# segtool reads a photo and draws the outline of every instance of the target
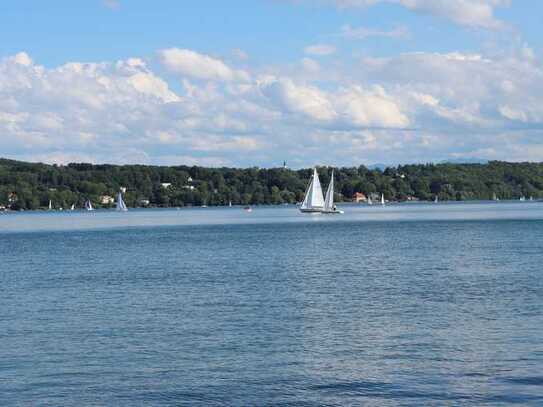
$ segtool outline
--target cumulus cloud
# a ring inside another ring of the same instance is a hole
[[[175,51],[169,81],[152,70],[146,60],[134,58],[113,62],[71,62],[51,68],[40,65],[24,52],[0,60],[0,149],[7,157],[60,162],[79,159],[92,162],[193,163],[225,165],[272,165],[286,158],[293,166],[309,165],[326,158],[331,163],[346,165],[364,162],[400,162],[442,159],[453,155],[522,160],[522,146],[535,146],[524,159],[537,158],[537,137],[543,130],[543,66],[523,44],[516,51],[499,57],[457,51],[445,53],[407,53],[384,58],[366,57],[341,66],[324,58],[318,62],[308,57],[292,66],[254,69],[250,75],[237,76],[240,69],[232,64],[192,51],[180,53],[198,66],[198,71]]]
[[[158,53],[162,64],[170,71],[181,75],[198,79],[227,81],[238,80],[245,81],[249,80],[249,75],[245,72],[241,70],[235,70],[231,68],[219,59],[187,49],[172,48],[162,50]]]

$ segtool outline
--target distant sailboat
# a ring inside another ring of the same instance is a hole
[[[534,200],[532,195],[531,197],[530,195],[530,199],[528,200],[533,201]]]
[[[368,195],[367,202],[368,205],[373,205],[373,200],[372,202],[371,196]]]
[[[52,205],[52,201],[50,199],[49,202],[48,209],[51,210],[53,209]]]
[[[70,208],[71,211],[74,211],[75,209],[75,204],[72,204]]]
[[[521,201],[525,201],[526,200],[525,196],[522,196],[518,199]]]
[[[87,200],[85,203],[85,209],[88,211],[93,211],[94,209],[90,200]]]
[[[496,194],[497,193],[493,193],[493,201],[499,201],[499,199]]]
[[[385,206],[383,205],[385,205],[385,200],[383,192],[381,195],[381,202],[380,200],[381,205]]]
[[[229,201],[229,207],[232,207],[232,201]]]
[[[122,193],[120,191],[117,196],[116,209],[118,211],[126,211],[128,210],[126,205],[122,197]]]
[[[335,205],[334,204],[334,173],[332,170],[332,173],[330,183],[327,190],[325,199],[324,204],[324,208],[322,212],[322,213],[331,214],[340,214],[345,213],[342,211],[337,209]]]
[[[324,207],[324,200],[321,186],[316,168],[314,168],[313,174],[306,191],[304,199],[299,211],[306,213],[319,213],[323,211]]]
[[[434,201],[435,204],[436,202],[436,205],[439,201],[438,197],[436,194]]]

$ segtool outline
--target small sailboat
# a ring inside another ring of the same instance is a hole
[[[85,209],[88,211],[93,211],[94,209],[90,200],[86,200],[85,205]]]
[[[383,192],[381,195],[381,202],[380,200],[381,205],[385,206],[383,205],[385,205],[385,200]]]
[[[51,210],[53,209],[52,202],[50,199],[49,202],[48,209]]]
[[[227,206],[232,207],[232,202],[230,199],[229,204],[229,205]]]
[[[521,196],[519,199],[519,201],[523,201],[522,202],[526,201],[526,200],[525,196]]]
[[[118,196],[117,194],[116,210],[119,211],[127,211],[128,209],[122,197],[122,192],[119,191]]]
[[[70,208],[71,211],[74,211],[75,209],[75,204],[72,204]]]
[[[529,200],[531,201],[535,200],[533,198],[533,196],[530,196]]]
[[[437,204],[439,201],[439,199],[437,195],[436,195],[434,200],[434,204],[435,202]]]
[[[367,202],[368,205],[373,205],[373,202],[370,195],[368,195]]]
[[[245,206],[244,209],[246,212],[252,212],[252,208],[249,206]]]
[[[322,189],[316,168],[314,168],[314,171],[305,193],[304,199],[300,208],[300,211],[304,213],[319,213],[323,211],[324,207],[324,200],[323,196]]]
[[[322,213],[329,214],[340,214],[345,213],[342,211],[337,209],[335,205],[334,204],[334,172],[332,171],[330,183],[327,190],[325,199],[324,204],[324,208],[322,212]]]

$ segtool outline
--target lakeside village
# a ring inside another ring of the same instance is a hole
[[[126,206],[131,208],[284,205],[297,205],[311,211],[313,207],[318,211],[334,203],[351,202],[365,205],[425,201],[433,202],[479,200],[513,200],[528,201],[543,199],[543,163],[521,163],[491,162],[484,164],[418,164],[385,168],[349,167],[321,167],[293,170],[286,167],[270,168],[211,168],[192,166],[98,165],[81,163],[62,165],[51,165],[0,159],[0,211],[45,210],[110,209]]]
[[[342,213],[335,208],[334,199],[339,198],[339,202],[369,205],[384,205],[390,203],[415,202],[422,201],[417,197],[408,194],[404,199],[393,200],[385,199],[384,192],[373,192],[366,194],[362,192],[355,192],[349,198],[333,191],[333,175],[325,198],[316,198],[322,200],[322,204],[316,203],[317,212]],[[127,192],[128,187],[120,186],[116,197],[106,194],[98,196],[96,202],[86,199],[79,207],[78,203],[73,203],[68,209],[57,205],[50,199],[47,206],[36,208],[36,210],[69,210],[73,211],[78,209],[91,211],[96,208],[105,209],[114,209],[126,211],[128,207],[124,201],[123,197]],[[303,209],[311,206],[311,199],[315,199],[315,190],[320,189],[322,196],[322,191],[316,169],[311,178],[303,200],[292,204],[300,207],[302,212],[312,212],[313,210]],[[8,193],[7,205],[0,205],[0,212],[17,211],[25,211],[18,206],[19,199],[16,190]],[[143,197],[137,200],[136,208],[145,208],[162,207],[152,203],[151,199]],[[240,202],[233,204],[231,200],[227,203],[215,204],[211,206],[243,206],[247,211],[250,207]],[[197,191],[197,186],[193,185],[194,181],[190,176],[188,180],[189,184],[182,187],[187,190]],[[172,183],[160,183],[160,188],[166,191],[174,188]],[[436,194],[429,202],[438,203],[440,196]],[[500,199],[493,193],[492,201],[500,201]],[[57,188],[48,188],[51,193],[57,192]],[[282,202],[274,205],[288,205],[292,203]],[[520,196],[519,201],[527,201],[526,197]],[[207,207],[205,202],[198,206]],[[196,206],[189,203],[186,207]],[[533,201],[534,197],[529,197],[529,201]]]
[[[92,210],[95,208],[108,209],[112,209],[116,208],[118,199],[111,195],[100,195],[94,204],[91,200],[87,200],[80,206],[73,204],[68,208],[64,208],[55,204],[51,199],[47,206],[37,208],[37,210],[60,210],[58,211],[82,209]],[[350,199],[346,199],[339,194],[341,202],[350,202],[360,204],[374,205],[372,203],[381,203],[383,194],[375,192],[367,195],[361,192],[355,192]],[[18,201],[18,197],[16,192],[11,192],[8,196],[8,205],[0,205],[0,211],[19,211],[25,209],[19,209],[17,205]],[[137,208],[151,208],[160,206],[151,203],[150,199],[146,198],[139,198]],[[233,204],[230,200],[227,204],[213,205],[211,206],[248,206],[240,203]],[[417,197],[409,196],[405,200],[415,202],[420,200]],[[171,183],[161,183],[161,188],[167,189],[171,187]],[[120,197],[127,192],[127,187],[120,187]],[[295,203],[296,206],[301,206],[304,201]],[[384,200],[388,203],[393,202],[404,202],[402,201],[396,201]],[[56,192],[56,188],[51,188],[50,192]],[[192,207],[197,205],[187,204],[186,207]],[[290,203],[283,203],[275,205],[287,205]],[[201,207],[208,207],[205,203],[201,205]],[[191,184],[191,190],[196,189]]]

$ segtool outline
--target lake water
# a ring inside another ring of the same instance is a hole
[[[543,405],[543,203],[498,203],[391,205],[387,207],[345,206],[345,215],[302,215],[293,207],[256,207],[251,214],[239,208],[201,208],[174,210],[133,210],[123,214],[110,211],[0,214],[0,405],[119,405],[123,406],[196,405],[275,405],[457,406]]]

